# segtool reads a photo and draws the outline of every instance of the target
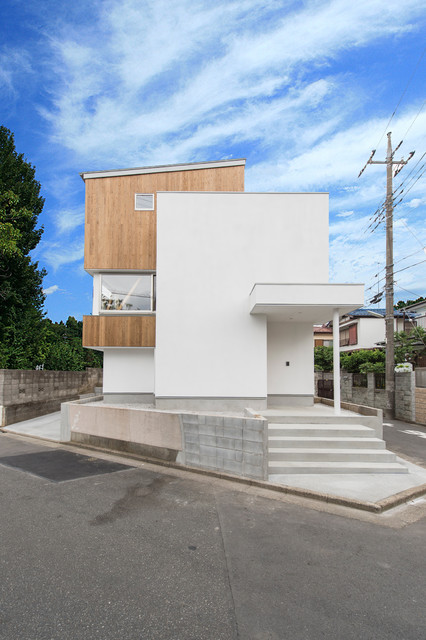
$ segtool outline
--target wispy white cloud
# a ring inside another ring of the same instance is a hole
[[[0,51],[0,87],[4,90],[6,90],[15,95],[16,91],[15,85],[21,77],[23,75],[31,72],[31,67],[30,58],[27,52],[10,47],[4,46]]]
[[[75,208],[63,209],[60,210],[55,213],[55,222],[57,229],[59,233],[66,233],[72,231],[83,224],[84,224],[85,212],[83,207],[80,206]]]
[[[41,253],[45,262],[52,267],[54,271],[66,265],[72,264],[83,259],[84,251],[84,244],[82,239],[73,241],[71,244],[64,245],[63,243],[52,241],[44,242],[41,249]]]
[[[253,0],[218,2],[214,4],[182,2],[124,0],[125,2],[106,2],[94,33],[89,29],[60,33],[52,43],[60,84],[56,86],[53,109],[42,111],[53,125],[56,138],[80,155],[99,163],[100,159],[125,164],[134,159],[144,162],[175,160],[170,155],[179,156],[180,160],[192,159],[195,151],[222,143],[230,138],[250,139],[253,134],[253,113],[261,112],[263,131],[275,131],[282,116],[277,97],[292,102],[291,90],[300,94],[314,83],[309,78],[310,73],[321,73],[325,81],[330,74],[329,64],[339,53],[362,47],[385,36],[398,36],[413,28],[413,23],[423,9],[420,0],[407,0],[403,4],[394,0],[359,1],[333,0],[322,3],[311,1],[300,4],[273,2],[261,6]],[[316,113],[310,128],[320,136],[327,116],[321,110],[328,106],[326,93],[317,97]],[[350,88],[351,80],[329,78],[339,92],[340,108],[349,91],[352,103],[356,98],[358,87]],[[302,118],[293,117],[295,126],[303,130],[307,113],[302,111]]]
[[[426,205],[426,198],[414,198],[407,202],[407,206],[411,208],[417,208],[422,205]]]
[[[56,291],[60,291],[60,290],[59,286],[55,284],[43,289],[43,294],[47,296],[52,294],[56,292]]]
[[[385,198],[385,167],[370,165],[358,181],[357,176],[384,129],[409,76],[401,78],[401,87],[376,66],[375,53],[385,49],[397,51],[400,42],[419,41],[426,17],[423,0],[321,0],[271,0],[265,4],[255,0],[201,0],[196,3],[185,0],[106,0],[92,5],[92,18],[76,25],[58,15],[47,42],[50,101],[38,107],[49,130],[49,141],[57,144],[78,171],[247,156],[246,191],[330,191],[330,271],[333,281],[366,281],[368,288],[384,264],[385,246],[382,226],[370,234],[371,216]],[[80,183],[61,179],[61,170],[52,172],[48,187],[59,203],[54,217],[56,237],[45,244],[41,255],[55,269],[67,266],[67,273],[81,273],[83,251],[78,228],[83,221],[83,208],[75,204]],[[426,238],[424,182],[411,183],[407,177],[420,154],[397,177],[395,185],[405,180],[404,201],[396,208],[395,259],[402,261],[421,246],[399,217],[421,238]],[[401,154],[426,149],[426,113],[419,111],[424,96],[407,92],[391,124],[394,144],[405,136]],[[398,273],[399,286],[426,287],[424,265]],[[386,135],[378,146],[376,158],[385,159]],[[67,233],[68,246],[56,240]]]

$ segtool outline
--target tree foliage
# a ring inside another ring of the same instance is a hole
[[[396,309],[403,309],[408,306],[425,301],[426,301],[426,298],[425,298],[421,296],[415,300],[400,301],[393,307]]]
[[[385,363],[384,361],[381,361],[377,362],[364,362],[363,364],[359,365],[359,372],[364,374],[369,373],[385,373]]]
[[[361,372],[360,367],[365,364],[370,363],[374,364],[379,363],[384,363],[386,357],[384,352],[378,349],[366,350],[368,349],[362,349],[349,353],[341,352],[340,357],[341,368],[351,373],[357,373]]]
[[[37,228],[38,218],[43,208],[44,200],[40,195],[40,184],[35,178],[35,168],[16,152],[13,133],[1,125],[0,130],[0,368],[21,369],[31,369],[39,365],[52,370],[82,370],[89,366],[97,367],[102,366],[102,352],[84,349],[82,345],[82,322],[70,316],[66,322],[55,323],[44,317],[43,309],[44,297],[42,289],[42,280],[46,273],[44,269],[39,270],[37,262],[33,262],[29,254],[39,242],[44,229]]]
[[[329,346],[318,346],[314,348],[314,365],[316,371],[333,371],[333,347]]]
[[[418,356],[426,354],[426,331],[421,327],[415,327],[409,332],[403,332],[395,333],[395,362],[398,363],[409,362],[416,365]]]
[[[2,367],[16,368],[20,362],[26,363],[38,357],[40,351],[43,347],[42,325],[44,296],[42,290],[42,281],[46,272],[38,267],[38,262],[33,262],[29,254],[37,245],[44,229],[37,227],[38,217],[43,208],[44,200],[40,195],[40,183],[36,180],[34,167],[24,159],[23,155],[16,152],[13,134],[1,125],[0,130],[0,363]]]
[[[384,371],[385,353],[379,349],[369,350],[363,350],[353,351],[352,353],[340,352],[340,364],[341,368],[351,373],[355,373],[373,371],[379,372]],[[314,355],[315,370],[328,371],[333,371],[333,347],[327,347],[321,346],[315,348]]]
[[[48,319],[45,320],[45,324],[47,339],[47,347],[44,356],[43,364],[45,369],[56,370],[83,370],[87,367],[102,367],[103,353],[97,351],[86,349],[82,346],[82,333],[83,323],[70,316],[66,322],[53,323]]]

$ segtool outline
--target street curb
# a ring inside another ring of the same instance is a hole
[[[195,468],[169,461],[165,461],[139,455],[92,446],[76,443],[59,443],[63,446],[71,448],[86,449],[135,460],[139,460],[150,464],[216,478],[236,483],[309,499],[379,514],[426,494],[426,484],[407,489],[377,502],[362,501],[352,498],[341,497],[306,489],[262,481],[211,470]]]

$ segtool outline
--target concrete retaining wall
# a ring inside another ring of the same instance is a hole
[[[188,466],[263,480],[267,480],[267,421],[263,419],[205,414],[169,412],[139,407],[122,407],[96,402],[79,401],[62,404],[62,417],[61,440],[81,443],[115,450],[126,451],[155,458],[172,461]]]
[[[59,410],[62,402],[78,398],[81,395],[94,392],[95,387],[102,387],[102,369],[88,368],[84,371],[12,370],[0,369],[0,425],[4,426]]]
[[[225,472],[235,475],[266,480],[267,476],[267,421],[263,419],[187,414],[181,414],[183,437],[183,449],[177,460],[185,465]]]

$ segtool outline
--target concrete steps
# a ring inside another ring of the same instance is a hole
[[[354,449],[385,449],[385,442],[379,438],[369,437],[347,437],[343,438],[333,437],[309,437],[303,436],[299,437],[275,436],[270,436],[269,439],[270,446],[286,448],[302,448],[306,447],[310,448],[329,449],[356,448]]]
[[[328,423],[279,423],[275,422],[268,425],[268,446],[269,452],[268,463],[270,475],[285,474],[330,473],[407,473],[408,469],[397,461],[395,454],[386,450],[384,441],[377,437],[374,429],[365,425],[345,422],[340,417],[340,422]]]
[[[340,449],[298,448],[274,448],[269,449],[269,460],[288,461],[296,461],[302,459],[305,461],[358,462],[395,462],[395,455],[385,449],[374,449],[370,450],[366,449],[358,449],[344,448]]]
[[[370,427],[358,424],[348,424],[338,423],[334,424],[314,423],[283,423],[279,424],[276,423],[268,425],[269,436],[306,437],[320,437],[343,438],[349,437],[354,438],[375,438],[375,430]]]
[[[405,467],[397,462],[393,463],[353,462],[288,462],[285,464],[275,461],[270,461],[269,466],[270,476],[277,474],[281,475],[296,474],[319,474],[323,473],[332,474],[381,473],[407,473],[408,471]]]

